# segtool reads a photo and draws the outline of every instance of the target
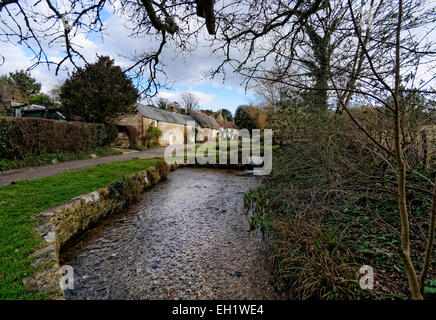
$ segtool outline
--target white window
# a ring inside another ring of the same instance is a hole
[[[165,141],[166,141],[167,137],[167,135],[165,134],[162,135],[162,140]]]

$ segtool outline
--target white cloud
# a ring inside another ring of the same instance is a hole
[[[5,63],[0,66],[0,75],[8,74],[17,70],[25,70],[29,68],[33,65],[32,59],[27,56],[21,48],[12,44],[8,43],[2,43],[0,46],[2,54],[5,59]],[[54,72],[54,68],[50,71],[46,65],[38,65],[35,69],[31,70],[31,74],[36,80],[42,84],[42,91],[47,92],[57,83],[57,79],[53,76]],[[61,78],[65,78],[65,75],[62,75]]]
[[[216,100],[216,95],[214,94],[208,94],[198,91],[194,91],[190,90],[192,91],[185,91],[171,92],[165,91],[159,92],[158,96],[153,100],[156,101],[160,98],[166,99],[167,100],[171,102],[175,102],[175,101],[180,103],[182,102],[181,95],[182,93],[187,92],[188,92],[194,95],[198,100],[200,105],[202,106],[210,104],[215,98]]]

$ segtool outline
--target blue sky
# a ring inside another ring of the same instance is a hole
[[[160,94],[160,96],[169,100],[177,100],[177,94],[181,92],[194,92],[200,100],[200,108],[217,110],[220,108],[226,108],[234,113],[236,109],[239,105],[248,104],[255,101],[255,96],[249,92],[245,93],[242,87],[235,88],[230,86],[218,86],[206,83],[196,86],[189,87],[181,85],[175,85],[172,90],[163,90]]]

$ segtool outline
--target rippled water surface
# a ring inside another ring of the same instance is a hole
[[[82,235],[74,244],[63,251],[61,261],[73,267],[75,275],[75,289],[67,292],[67,299],[284,299],[284,294],[274,282],[262,243],[254,233],[249,231],[249,224],[243,208],[243,194],[250,189],[259,185],[261,181],[259,177],[245,175],[241,172],[206,169],[191,169],[185,168],[171,172],[168,179],[144,194],[141,200],[123,213],[114,215],[95,228]]]

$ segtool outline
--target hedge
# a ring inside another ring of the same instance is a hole
[[[70,123],[51,120],[32,118],[0,117],[0,158],[13,159],[23,159],[45,153],[75,152],[86,151],[111,144],[117,138],[117,130],[115,125],[94,124],[79,122]]]

